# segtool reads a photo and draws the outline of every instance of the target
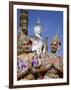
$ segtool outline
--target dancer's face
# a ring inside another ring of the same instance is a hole
[[[22,48],[25,53],[28,53],[29,51],[29,47],[30,49],[29,45],[30,46],[28,41],[24,41],[22,45]]]
[[[51,48],[51,52],[57,53],[56,52],[58,47],[58,43],[55,41],[53,41],[50,46]]]

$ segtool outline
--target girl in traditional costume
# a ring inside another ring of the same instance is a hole
[[[33,54],[34,53],[30,53],[32,42],[28,37],[25,37],[20,40],[21,44],[22,51],[23,53],[22,54],[17,56],[17,78],[18,80],[23,79],[29,79],[27,80],[33,79],[33,76],[30,72],[31,66],[31,62]]]
[[[56,52],[61,44],[60,39],[59,41],[58,32],[54,38],[53,36],[53,40],[52,38],[50,46],[51,48],[51,53],[49,53],[45,59],[47,60],[47,65],[44,66],[47,68],[47,71],[44,77],[45,79],[50,78],[63,78],[63,57],[62,56],[58,56],[57,57]]]
[[[58,36],[58,32],[54,38],[53,36],[53,40],[52,38],[50,46],[51,48],[51,53],[46,53],[41,56],[41,67],[38,69],[36,69],[36,72],[40,73],[42,78],[39,79],[47,79],[52,78],[50,79],[55,78],[53,79],[59,78],[63,78],[63,57],[61,56],[57,56],[56,53],[57,50],[61,44]]]

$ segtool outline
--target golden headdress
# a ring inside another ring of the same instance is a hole
[[[52,38],[51,43],[53,42],[57,42],[59,47],[61,44],[58,34],[59,34],[59,29],[58,31],[54,37]]]

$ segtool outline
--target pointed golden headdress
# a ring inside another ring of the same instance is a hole
[[[58,34],[59,34],[59,29],[58,31],[54,37],[52,38],[51,43],[54,42],[58,43],[59,47],[61,44]]]

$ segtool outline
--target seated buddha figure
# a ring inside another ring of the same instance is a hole
[[[46,46],[43,39],[42,38],[41,34],[42,28],[42,26],[41,26],[39,18],[38,19],[36,25],[34,27],[34,36],[31,38],[32,42],[32,51],[36,51],[36,52],[40,57],[41,53],[44,53],[45,51],[45,47],[46,49],[45,45]]]

